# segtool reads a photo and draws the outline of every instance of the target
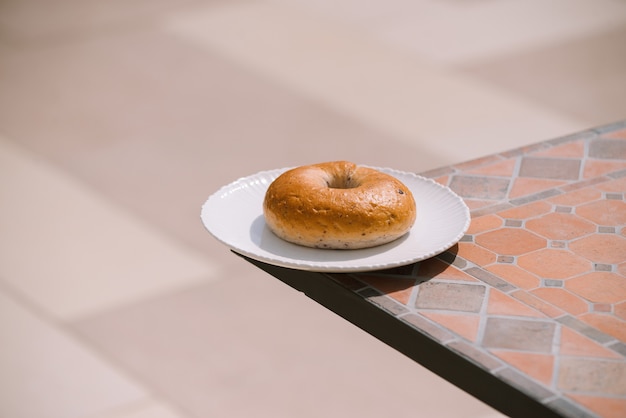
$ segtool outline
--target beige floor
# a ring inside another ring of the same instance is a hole
[[[340,158],[418,172],[626,118],[626,1],[612,0],[490,1],[420,0],[364,1],[348,0],[135,1],[9,0],[0,3],[0,371],[0,417],[125,418],[244,417],[495,417],[499,414],[233,255],[205,232],[199,220],[200,205],[221,185],[261,170]]]

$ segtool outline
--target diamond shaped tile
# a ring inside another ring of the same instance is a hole
[[[490,178],[479,176],[455,176],[450,183],[450,188],[462,197],[469,198],[497,200],[502,199],[506,196],[509,185],[509,180],[504,178]]]
[[[558,387],[565,390],[596,393],[601,392],[621,396],[626,396],[626,363],[618,363],[607,360],[594,360],[564,357],[561,360],[559,367]]]
[[[514,351],[492,350],[493,353],[503,360],[533,377],[544,384],[549,385],[553,376],[554,360],[554,356],[549,354],[527,353]]]
[[[600,138],[590,142],[589,148],[589,155],[594,158],[605,159],[617,159],[626,160],[626,141],[622,141],[604,138]]]
[[[438,309],[469,312],[479,312],[482,306],[486,288],[482,285],[464,284],[437,282],[427,282],[420,285],[415,306],[421,309]]]
[[[437,323],[471,341],[475,341],[478,333],[480,318],[479,316],[461,315],[433,312],[424,312],[422,314]]]
[[[534,157],[527,157],[522,159],[519,174],[522,177],[529,177],[545,179],[574,180],[579,179],[580,167],[581,163],[579,159],[542,158]]]
[[[577,332],[566,327],[562,327],[559,349],[562,355],[575,356],[609,358],[620,358],[619,355],[587,337]]]
[[[517,319],[509,318],[489,317],[486,323],[483,339],[484,346],[491,348],[509,349],[536,352],[550,353],[552,349],[552,342],[554,337],[555,327],[554,323],[535,320]]]

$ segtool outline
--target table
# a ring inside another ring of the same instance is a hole
[[[421,174],[453,189],[470,207],[472,220],[469,230],[457,245],[431,259],[398,268],[363,273],[341,274],[293,270],[242,257],[474,396],[509,416],[626,417],[626,122],[620,122]]]

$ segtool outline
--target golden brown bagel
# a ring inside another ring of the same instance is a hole
[[[299,167],[286,171],[271,183],[265,195],[263,206],[264,217],[268,226],[278,237],[296,244],[309,247],[335,249],[355,249],[372,247],[393,241],[408,232],[416,220],[416,205],[411,192],[404,184],[394,177],[371,168],[362,167],[346,161],[337,161]]]

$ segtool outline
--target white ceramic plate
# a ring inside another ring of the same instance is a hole
[[[313,249],[289,243],[275,236],[265,224],[262,209],[264,195],[271,182],[288,168],[284,168],[259,173],[243,178],[223,187],[208,198],[202,208],[201,219],[208,231],[217,239],[235,251],[256,260],[293,269],[330,272],[355,272],[376,270],[406,265],[435,256],[456,244],[468,229],[470,221],[469,210],[461,198],[449,189],[432,180],[413,174],[385,168],[376,169],[394,176],[404,183],[412,191],[417,207],[417,219],[409,233],[395,241],[373,248],[350,250]]]

